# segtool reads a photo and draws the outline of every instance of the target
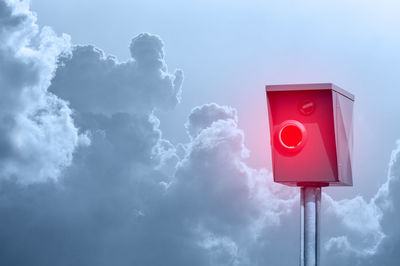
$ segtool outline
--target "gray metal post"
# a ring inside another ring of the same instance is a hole
[[[320,248],[319,241],[320,243],[319,234],[320,218],[321,192],[321,187],[301,187],[301,198],[301,240],[300,247],[301,245],[300,256],[300,266],[320,266],[319,257]]]

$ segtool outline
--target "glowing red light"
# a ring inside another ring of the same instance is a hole
[[[297,125],[293,124],[288,124],[281,129],[279,138],[282,145],[286,147],[287,148],[291,148],[291,149],[295,148],[301,144],[303,137],[302,131]]]
[[[306,140],[307,134],[306,130],[303,124],[295,120],[287,120],[281,124],[278,130],[276,135],[279,145],[283,150],[281,149],[282,152],[297,152],[301,150],[304,146]]]

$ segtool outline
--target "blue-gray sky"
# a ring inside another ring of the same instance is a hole
[[[400,241],[395,222],[399,217],[399,198],[395,192],[399,184],[399,150],[396,140],[400,135],[397,80],[399,65],[399,5],[394,1],[336,1],[321,3],[317,1],[141,1],[32,1],[31,8],[28,2],[0,0],[0,116],[3,122],[0,128],[0,240],[0,258],[5,265],[289,265],[297,263],[298,203],[296,190],[273,184],[270,169],[264,84],[276,83],[333,82],[356,95],[355,128],[354,187],[328,189],[324,197],[323,262],[329,265],[396,265]]]

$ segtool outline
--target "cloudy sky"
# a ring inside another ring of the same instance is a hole
[[[332,82],[356,95],[355,120],[354,187],[328,188],[323,195],[322,259],[323,265],[398,265],[400,238],[397,222],[400,217],[400,198],[396,192],[400,185],[400,137],[398,80],[400,65],[400,5],[395,1],[284,1],[200,0],[98,1],[0,0],[0,189],[0,265],[150,266],[298,265],[299,211],[298,190],[272,183],[264,84],[287,83]]]

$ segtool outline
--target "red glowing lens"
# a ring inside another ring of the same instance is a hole
[[[288,124],[281,129],[279,136],[280,142],[287,148],[291,148],[291,149],[295,148],[300,145],[303,139],[303,137],[302,130],[297,125],[293,124]]]

